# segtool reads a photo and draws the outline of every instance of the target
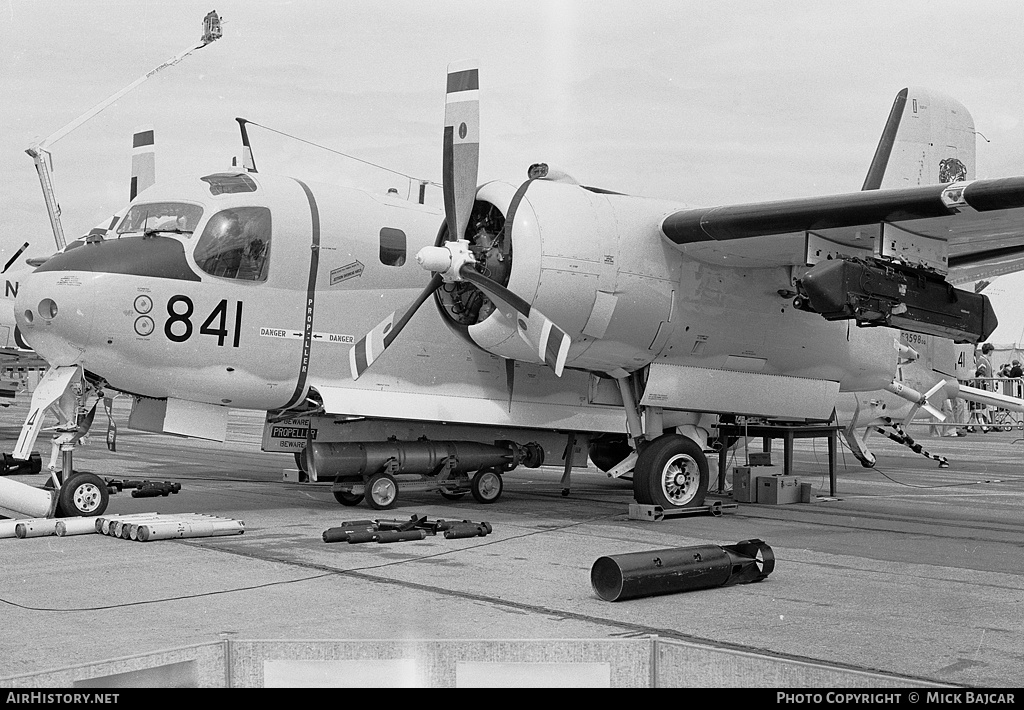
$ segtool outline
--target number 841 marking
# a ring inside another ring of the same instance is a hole
[[[199,334],[217,336],[217,346],[224,346],[226,340],[231,337],[231,347],[239,347],[240,329],[242,319],[242,302],[236,300],[234,321],[231,329],[228,328],[228,299],[222,299],[199,327]],[[164,333],[169,340],[179,343],[186,342],[193,335],[194,329],[192,318],[195,309],[193,301],[186,295],[175,295],[168,300],[167,307],[168,317],[164,325]]]

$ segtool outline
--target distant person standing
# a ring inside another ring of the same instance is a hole
[[[981,355],[976,357],[976,377],[992,378],[992,371],[991,354],[995,347],[990,343],[983,343],[981,350]],[[979,388],[989,389],[984,382],[979,384]],[[980,374],[983,370],[984,374]]]
[[[976,356],[976,385],[979,389],[990,390],[989,380],[992,376],[991,354],[995,347],[990,343],[984,343],[981,349],[981,354]],[[971,415],[967,432],[974,432],[973,423],[980,425],[982,433],[988,433],[991,421],[987,406],[979,403],[972,403]]]

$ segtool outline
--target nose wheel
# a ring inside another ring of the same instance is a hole
[[[58,516],[63,517],[75,517],[96,516],[102,514],[105,510],[109,501],[109,491],[105,483],[96,475],[89,473],[74,473],[62,483],[58,496]]]

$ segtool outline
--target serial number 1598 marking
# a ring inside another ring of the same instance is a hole
[[[217,346],[223,346],[230,335],[233,347],[239,347],[240,329],[242,317],[242,301],[235,302],[235,315],[233,325],[230,330],[227,323],[228,303],[227,299],[222,299],[203,322],[199,329],[199,334],[217,336]],[[176,295],[169,299],[167,306],[168,317],[164,325],[164,332],[167,338],[173,342],[182,343],[188,340],[193,335],[194,327],[191,319],[195,308],[193,302],[188,296]]]

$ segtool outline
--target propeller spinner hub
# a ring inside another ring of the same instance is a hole
[[[463,265],[477,263],[469,248],[469,242],[466,240],[448,241],[442,246],[424,247],[416,254],[416,261],[426,270],[440,274],[446,282],[461,281],[460,271]]]

